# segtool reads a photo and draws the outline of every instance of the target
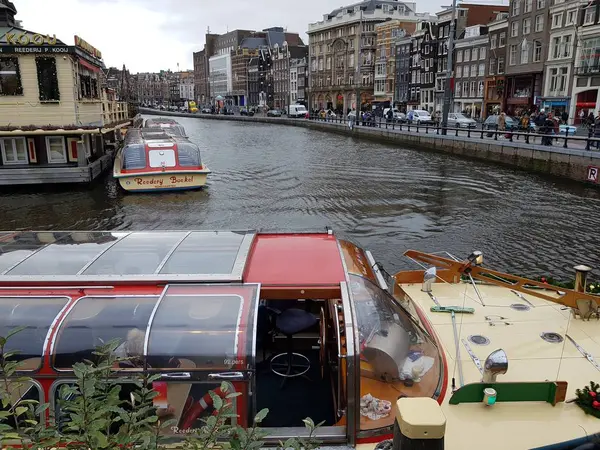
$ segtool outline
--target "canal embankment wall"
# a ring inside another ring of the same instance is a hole
[[[393,144],[399,146],[446,153],[468,158],[493,162],[538,173],[547,174],[586,183],[590,183],[590,169],[600,168],[600,151],[589,151],[581,149],[570,149],[559,146],[545,146],[525,143],[524,140],[496,140],[479,138],[480,132],[474,131],[470,137],[445,135],[436,134],[436,129],[430,129],[429,133],[392,129],[357,126],[351,130],[344,124],[302,119],[283,118],[234,116],[192,114],[140,108],[140,114],[187,117],[208,120],[220,120],[275,124],[301,127],[368,140]],[[596,178],[596,182],[591,184],[600,187],[600,179]]]

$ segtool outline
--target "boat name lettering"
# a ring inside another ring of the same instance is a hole
[[[180,428],[176,426],[172,426],[171,429],[174,434],[196,434],[202,432],[201,428],[194,428],[180,429]]]
[[[225,365],[240,365],[244,363],[243,359],[225,359],[224,362]]]
[[[6,40],[7,44],[14,45],[23,45],[23,46],[32,44],[35,45],[56,45],[57,41],[56,34],[51,37],[48,35],[44,36],[37,33],[30,36],[29,34],[25,33],[16,34],[14,33],[6,33]]]
[[[162,186],[164,180],[159,178],[155,179],[154,178],[148,179],[140,178],[136,178],[134,179],[138,186],[139,185],[158,185]]]
[[[171,184],[182,183],[192,183],[194,178],[193,176],[185,176],[182,178],[178,178],[175,176],[170,177]]]

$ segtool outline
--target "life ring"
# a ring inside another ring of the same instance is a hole
[[[203,412],[208,408],[213,406],[213,399],[209,392],[199,400],[191,405],[184,413],[184,419],[181,428],[185,430],[191,428],[194,423]],[[228,393],[227,391],[223,392],[220,387],[212,391],[212,392],[227,402],[226,397]],[[217,416],[218,411],[214,410],[212,414]]]

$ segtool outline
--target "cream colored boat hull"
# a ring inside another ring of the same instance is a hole
[[[157,173],[125,176],[121,175],[118,178],[120,184],[123,189],[130,192],[174,191],[177,190],[187,190],[198,189],[205,186],[210,171],[207,169],[203,171],[199,171],[182,173],[169,173],[165,174]]]

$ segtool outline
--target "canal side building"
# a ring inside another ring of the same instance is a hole
[[[431,18],[427,13],[416,13],[416,2],[403,2],[395,0],[366,0],[346,6],[340,7],[323,16],[323,20],[309,24],[310,92],[310,106],[314,109],[331,109],[344,113],[350,108],[355,109],[357,93],[359,107],[364,108],[371,104],[373,99],[376,52],[377,47],[375,26],[383,21],[396,19],[406,23],[414,23]]]
[[[570,109],[573,72],[573,64],[576,51],[576,30],[578,19],[579,9],[582,3],[586,3],[586,0],[574,0],[566,2],[554,2],[549,8],[550,31],[548,44],[549,49],[545,64],[543,95],[539,99],[537,106],[560,116],[565,111],[571,120]]]
[[[582,111],[586,114],[592,112],[597,116],[600,112],[600,1],[585,2],[578,18],[578,42],[575,59],[575,75],[573,83],[570,110],[570,117],[574,119],[577,125],[581,122],[580,115]]]
[[[410,73],[410,91],[407,109],[420,109],[433,112],[435,99],[435,75],[437,71],[438,59],[435,57],[437,53],[437,42],[435,38],[437,34],[437,26],[435,22],[429,21],[423,21],[418,24],[415,32],[411,38]]]
[[[410,66],[411,56],[412,40],[410,35],[401,36],[396,38],[395,47],[395,77],[394,100],[394,106],[402,111],[406,111],[409,98],[410,88]]]
[[[488,24],[488,31],[489,45],[486,74],[485,82],[484,111],[483,117],[484,119],[491,115],[500,114],[505,108],[504,102],[506,57],[508,21],[508,13],[498,13],[496,20]]]
[[[506,81],[505,100],[507,114],[518,117],[521,113],[534,110],[538,108],[536,101],[542,95],[543,87],[543,76],[548,50],[548,40],[553,18],[549,17],[548,10],[552,0],[522,0],[511,2],[508,23]]]
[[[101,52],[75,35],[75,45],[68,45],[54,36],[36,33],[23,29],[15,19],[16,9],[10,1],[0,0],[0,72],[0,184],[4,185],[91,181],[111,165],[111,157],[105,153],[105,141],[114,140],[117,128],[130,122],[126,104],[117,102],[106,86]]]
[[[485,78],[489,43],[487,26],[480,25],[465,28],[463,39],[458,40],[455,46],[456,56],[455,75],[454,112],[462,113],[474,119],[481,119],[484,102]]]

